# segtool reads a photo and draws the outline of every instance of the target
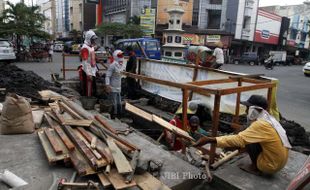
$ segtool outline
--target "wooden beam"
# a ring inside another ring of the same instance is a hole
[[[219,121],[220,109],[220,105],[221,97],[220,95],[216,95],[215,97],[214,104],[213,112],[212,125],[212,137],[216,137],[218,133]],[[217,144],[213,143],[212,142],[210,152],[212,154],[208,155],[210,156],[210,163],[213,164],[215,159],[216,145]]]
[[[187,127],[188,120],[187,116],[188,102],[188,91],[184,89],[182,91],[182,129],[185,131],[187,131],[188,125]]]
[[[64,103],[63,102],[59,102],[59,106],[62,108],[74,118],[76,119],[80,119],[80,120],[85,118],[82,117],[73,110],[68,106]]]
[[[197,81],[188,83],[186,84],[190,84],[198,86],[202,86],[215,84],[228,83],[232,83],[236,82],[235,80],[231,79],[214,79],[216,80],[211,80]]]
[[[233,117],[232,124],[238,124],[239,122],[239,118],[240,106],[240,102],[241,94],[240,92],[238,93],[237,94],[235,109],[235,115]],[[238,129],[239,128],[235,128],[233,127],[237,125],[231,125],[231,127],[235,129],[235,132],[239,132],[240,128]],[[242,86],[242,80],[240,79],[238,79],[238,86]]]
[[[55,139],[57,138],[54,130],[49,128],[48,128],[44,130],[45,134],[51,145],[57,156],[58,155],[59,155],[63,153],[62,147],[61,149],[59,142]]]
[[[57,161],[66,160],[64,159],[69,159],[70,157],[68,153],[65,153],[58,155],[57,156],[53,148],[49,142],[49,141],[44,133],[44,131],[42,130],[40,131],[38,131],[38,136],[42,145],[44,151],[48,161],[50,165],[52,165],[56,163]]]
[[[107,143],[110,150],[112,154],[114,162],[118,171],[118,173],[123,174],[128,174],[132,172],[133,171],[131,166],[130,164],[122,152],[119,148],[115,143],[113,139],[111,138],[107,138]]]
[[[87,160],[93,169],[97,169],[98,166],[97,165],[95,161],[96,161],[96,158],[81,139],[77,137],[73,130],[70,126],[63,126],[63,127],[67,134],[76,145],[76,146],[80,151],[87,159]]]
[[[241,78],[242,82],[244,82],[256,84],[265,83],[270,81],[265,79],[264,80],[262,79],[245,78],[242,78],[242,80]]]
[[[134,78],[143,80],[145,81],[163,85],[177,88],[189,90],[193,91],[196,93],[203,95],[209,96],[209,94],[219,94],[219,91],[216,89],[201,88],[201,87],[189,84],[186,84],[180,83],[164,80],[148,77],[143,75],[139,75],[127,72],[122,72],[122,74],[126,75],[126,76]]]
[[[152,115],[149,113],[141,109],[134,106],[129,103],[126,102],[125,107],[126,110],[135,114],[147,120],[148,121],[152,122]]]
[[[94,116],[97,121],[104,127],[108,130],[116,135],[117,135],[117,131],[104,119],[100,116],[98,115],[96,115]]]
[[[181,129],[180,129],[166,121],[159,117],[155,115],[153,115],[153,121],[170,131],[171,131],[177,135],[184,138],[194,142],[195,140],[185,131]]]
[[[142,173],[144,174],[135,175],[134,179],[139,187],[143,190],[155,190],[153,189],[160,190],[171,190],[170,188],[157,179],[149,173],[147,172]]]
[[[116,190],[125,189],[136,186],[137,185],[135,181],[134,180],[129,183],[125,183],[125,178],[121,175],[119,174],[115,168],[112,168],[110,172],[108,173],[110,174],[105,174]]]
[[[65,119],[64,121],[64,125],[77,126],[86,127],[90,127],[90,125],[91,125],[93,121],[92,120],[88,120],[84,119],[83,120],[75,119]]]
[[[106,175],[103,174],[103,173],[99,173],[97,174],[99,179],[101,183],[104,188],[110,187],[112,184],[106,176]]]
[[[225,95],[232,94],[240,92],[251,91],[261,89],[274,87],[276,84],[273,82],[266,82],[268,83],[254,84],[256,85],[246,86],[237,87],[233,88],[221,89],[219,93],[221,95]]]

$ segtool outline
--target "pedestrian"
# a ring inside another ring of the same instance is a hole
[[[137,63],[137,59],[135,53],[130,45],[127,49],[128,55],[129,53],[129,58],[126,65],[126,72],[127,72],[131,73],[136,74]],[[131,99],[135,99],[136,97],[136,82],[135,78],[128,77],[126,78],[127,86],[128,98]]]
[[[193,146],[201,146],[207,143],[216,143],[218,147],[226,148],[227,147],[235,147],[246,148],[246,150],[249,155],[252,162],[250,165],[239,165],[240,168],[250,173],[258,175],[263,174],[273,174],[282,169],[288,161],[288,153],[291,146],[285,131],[278,121],[266,111],[268,105],[265,97],[258,95],[253,95],[246,101],[241,103],[247,107],[246,112],[248,121],[250,122],[250,126],[243,131],[238,133],[237,135],[230,135],[218,137],[201,137]]]
[[[95,96],[97,91],[96,86],[96,74],[98,70],[96,63],[95,55],[95,51],[94,48],[96,44],[95,40],[98,38],[95,33],[91,30],[90,30],[86,32],[85,36],[85,40],[83,45],[80,51],[82,62],[78,69],[79,70],[79,74],[81,86],[81,92],[82,96]]]
[[[49,60],[49,62],[53,62],[53,46],[54,48],[53,44],[50,44],[48,52]]]
[[[113,62],[110,64],[106,73],[105,82],[106,82],[107,90],[110,94],[110,100],[112,101],[113,105],[113,110],[111,116],[113,120],[116,116],[121,117],[122,117],[121,93],[121,79],[122,75],[121,72],[125,70],[123,63],[124,61],[124,56],[122,51],[120,50],[115,50],[113,54]]]
[[[222,49],[223,45],[221,41],[219,41],[215,43],[216,48],[214,50],[212,56],[212,62],[214,62],[212,66],[213,68],[218,69],[222,67],[224,63],[224,54]]]
[[[202,137],[205,136],[209,136],[209,133],[200,127],[200,120],[198,116],[194,115],[190,117],[189,122],[189,130],[188,132],[190,136],[197,140]]]

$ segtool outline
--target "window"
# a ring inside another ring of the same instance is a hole
[[[0,41],[0,47],[9,47],[10,46],[9,42],[5,41]]]
[[[181,43],[182,37],[180,36],[175,36],[175,42],[177,43]]]
[[[149,41],[145,44],[147,45],[146,49],[152,51],[157,51],[157,43],[154,41]]]
[[[216,4],[221,5],[222,4],[222,0],[210,0],[210,4]]]
[[[182,52],[175,52],[174,56],[175,54],[175,57],[182,57]]]
[[[221,17],[221,10],[209,10],[208,13],[208,24],[207,29],[220,29]]]
[[[173,37],[172,36],[168,36],[167,39],[167,43],[172,43],[173,39]]]
[[[173,20],[169,20],[169,23],[172,24],[173,24]]]
[[[180,20],[177,20],[177,24],[180,24]]]
[[[168,51],[166,51],[165,54],[165,56],[171,57],[172,56],[172,52]]]

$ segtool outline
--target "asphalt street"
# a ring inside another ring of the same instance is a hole
[[[279,80],[279,87],[277,93],[277,101],[279,109],[282,115],[289,120],[293,120],[305,127],[307,131],[310,131],[310,77],[305,77],[303,74],[301,65],[297,66],[277,66],[272,70],[267,70],[262,66],[236,65],[232,64],[228,64],[223,66],[224,70],[242,73],[255,74],[263,74],[266,76],[276,78]],[[45,61],[41,62],[21,63],[14,63],[19,67],[26,70],[31,70],[47,80],[51,80],[50,73],[59,73],[61,78],[62,58],[61,53],[54,53],[54,59],[52,63]],[[66,57],[66,67],[69,68],[75,69],[79,66],[80,62],[78,57]],[[77,71],[71,71],[66,73],[66,79],[78,77]]]

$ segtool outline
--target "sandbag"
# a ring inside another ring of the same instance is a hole
[[[24,134],[33,133],[35,129],[35,127],[33,119],[31,107],[28,101],[23,97],[19,96],[15,94],[10,94],[6,96],[6,99],[3,105],[3,108],[2,113],[0,119],[0,134]]]

